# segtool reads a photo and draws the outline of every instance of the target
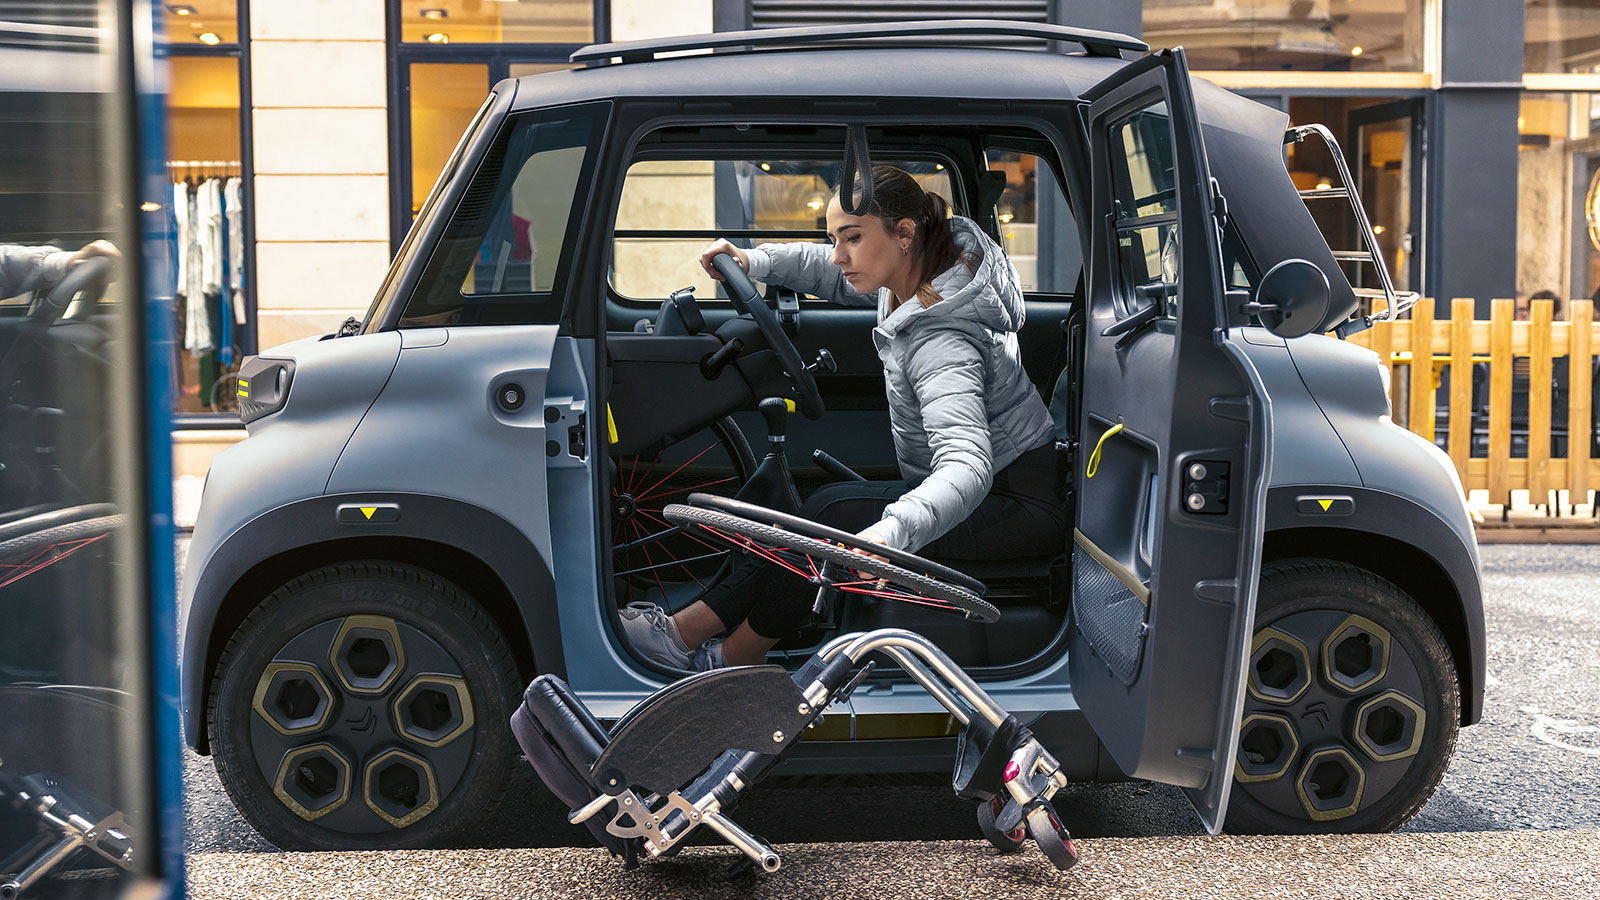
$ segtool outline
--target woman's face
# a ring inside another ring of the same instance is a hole
[[[828,234],[834,245],[832,261],[839,266],[853,290],[861,294],[871,294],[884,286],[904,280],[904,272],[909,270],[910,258],[902,249],[910,240],[887,229],[881,217],[871,215],[855,216],[844,212],[836,195],[828,206],[826,216]]]

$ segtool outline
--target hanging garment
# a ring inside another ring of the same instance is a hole
[[[201,236],[202,228],[203,190],[197,185],[194,190],[188,191],[187,206],[187,226],[184,244],[184,274],[183,285],[186,298],[185,331],[184,346],[192,356],[198,357],[210,353],[215,346],[205,307],[205,265]]]
[[[187,253],[190,216],[190,196],[189,185],[185,182],[178,182],[173,185],[172,209],[176,227],[176,245],[174,249],[175,293],[181,295],[187,292]]]
[[[234,177],[227,179],[224,190],[224,203],[227,226],[226,231],[229,264],[229,292],[234,323],[243,324],[247,321],[243,292],[244,253],[242,179]]]
[[[226,283],[224,268],[225,255],[221,179],[209,178],[201,185],[199,191],[199,212],[198,219],[202,257],[203,290],[207,293],[220,293]]]

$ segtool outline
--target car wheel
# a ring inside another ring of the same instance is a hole
[[[367,561],[328,566],[301,576],[280,587],[245,619],[226,646],[215,669],[208,720],[216,768],[236,806],[257,831],[279,848],[308,850],[410,848],[443,845],[488,819],[504,793],[518,756],[507,723],[518,673],[504,637],[482,608],[458,587],[419,568],[387,562]]]
[[[1422,808],[1441,781],[1455,746],[1460,720],[1459,684],[1450,652],[1437,626],[1404,590],[1377,575],[1352,565],[1323,560],[1297,559],[1268,564],[1261,579],[1233,787],[1227,819],[1229,831],[1253,833],[1366,833],[1395,831]]]

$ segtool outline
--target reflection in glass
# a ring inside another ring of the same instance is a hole
[[[131,306],[140,298],[123,277],[137,246],[119,227],[129,173],[117,170],[126,148],[110,129],[127,97],[117,97],[113,48],[101,42],[119,32],[111,4],[7,4],[0,17],[0,175],[0,623],[0,847],[0,892],[28,897],[109,897],[123,893],[131,872],[151,869],[151,809],[140,777],[147,762],[135,714],[144,671],[142,587],[136,535],[125,517],[133,501],[127,440],[140,420],[128,403],[142,381],[131,369]]]
[[[1192,70],[1273,70],[1421,72],[1424,38],[1424,0],[1395,0],[1375,3],[1363,0],[1143,0],[1143,38],[1154,48],[1184,46]]]
[[[1600,7],[1591,0],[1526,0],[1524,36],[1524,71],[1532,73],[1600,73]]]
[[[489,66],[480,62],[410,65],[411,140],[412,144],[412,215],[416,214],[457,143],[489,90]]]

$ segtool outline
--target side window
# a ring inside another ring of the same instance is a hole
[[[1082,255],[1077,224],[1063,187],[1048,163],[1033,153],[991,148],[985,154],[989,171],[1005,173],[1005,186],[996,203],[996,213],[1005,253],[1017,268],[1023,291],[1030,293],[1069,294],[1075,290],[1082,267]]]
[[[1117,298],[1121,314],[1128,315],[1160,303],[1165,315],[1175,315],[1180,263],[1177,206],[1169,115],[1164,101],[1137,110],[1110,125],[1114,230],[1119,273]]]
[[[697,262],[700,251],[713,240],[724,236],[743,249],[767,242],[807,241],[820,242],[826,240],[826,207],[843,164],[839,161],[771,158],[642,160],[632,163],[625,176],[613,238],[611,285],[624,298],[658,300],[683,287],[693,285],[700,300],[717,297],[717,285]],[[874,158],[874,163],[894,165],[910,172],[925,188],[952,200],[950,177],[941,163]]]
[[[594,165],[594,151],[602,129],[604,106],[575,109],[548,110],[512,117],[502,129],[452,216],[400,321],[400,327],[426,327],[455,324],[551,323],[558,319],[564,302],[559,283]]]

